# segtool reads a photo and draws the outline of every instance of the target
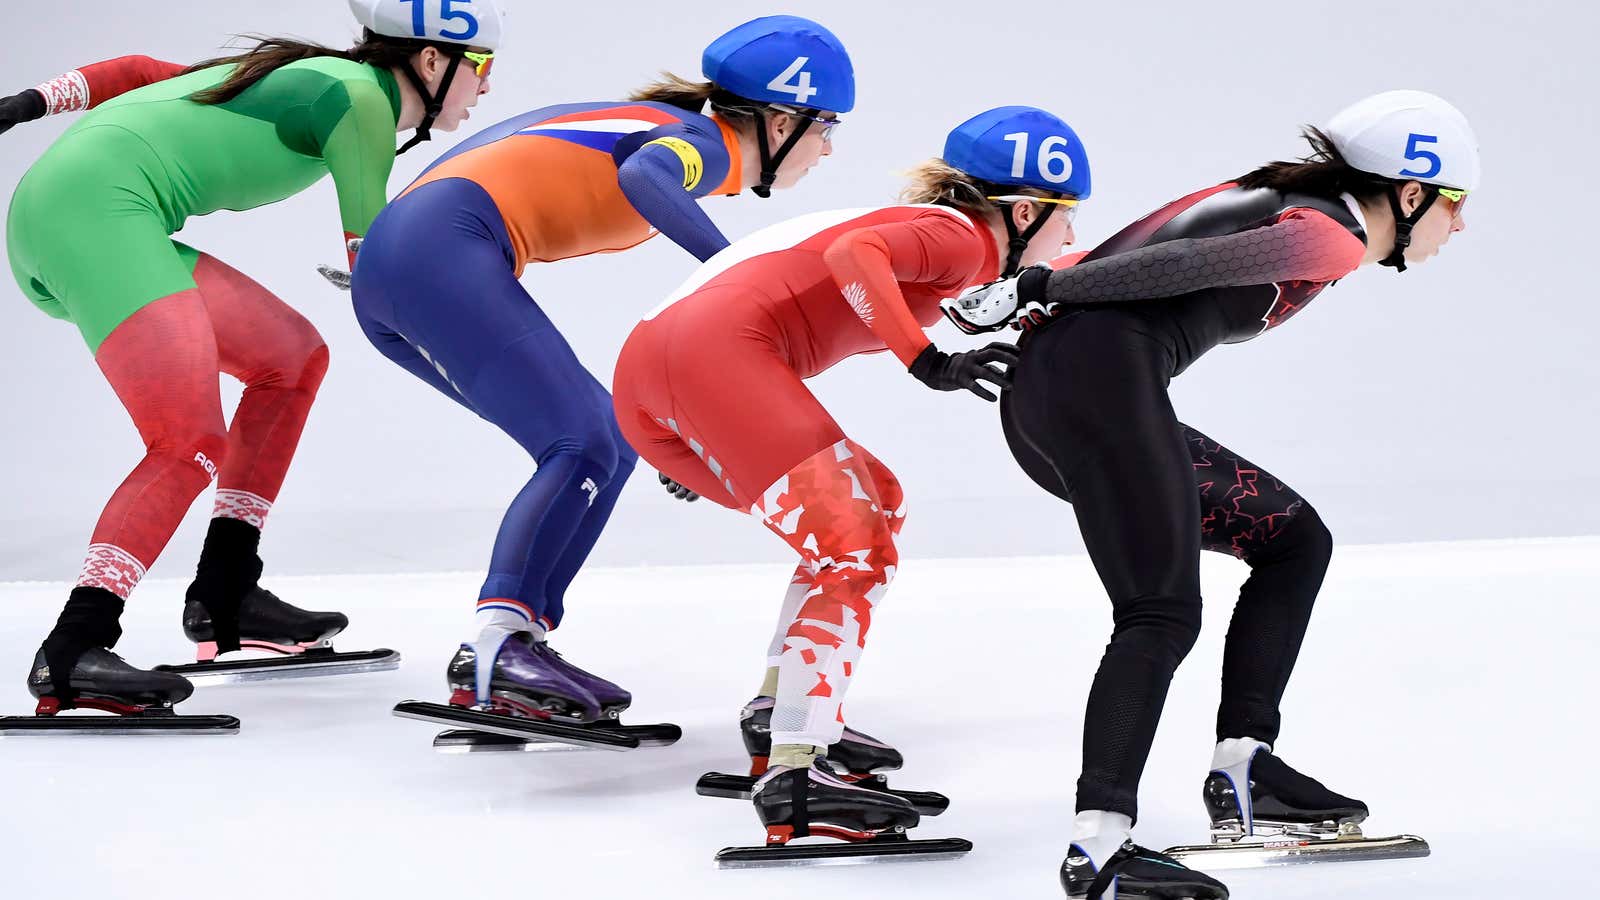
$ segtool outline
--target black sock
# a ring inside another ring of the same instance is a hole
[[[219,653],[239,650],[238,616],[241,602],[257,585],[263,566],[258,554],[260,530],[245,521],[219,516],[211,520],[198,565],[196,575],[186,594],[186,600],[203,604],[210,616]]]
[[[123,632],[118,621],[126,603],[121,597],[104,588],[80,586],[72,590],[55,626],[42,644],[55,695],[68,703],[74,697],[70,687],[71,672],[83,651],[95,647],[113,648]]]

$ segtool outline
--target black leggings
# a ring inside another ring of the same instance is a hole
[[[1331,537],[1312,507],[1283,483],[1177,419],[1167,394],[1179,338],[1155,316],[1119,310],[1095,310],[1054,323],[1026,341],[1013,388],[1002,400],[1002,422],[1018,464],[1042,487],[1073,504],[1085,544],[1113,604],[1114,630],[1089,694],[1077,807],[1137,815],[1137,789],[1173,673],[1197,639],[1201,623],[1199,552],[1203,549],[1235,555],[1251,565],[1226,639],[1217,738],[1250,737],[1272,744],[1280,727],[1279,706],[1331,554]]]

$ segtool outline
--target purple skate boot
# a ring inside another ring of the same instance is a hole
[[[540,652],[538,645],[529,646],[522,633],[513,634],[490,628],[474,643],[462,645],[450,662],[447,672],[447,681],[451,689],[450,705],[506,715],[555,720],[579,724],[595,722],[602,716],[599,702],[593,694],[552,663],[550,654]]]
[[[564,662],[556,652],[525,634],[489,629],[474,644],[463,644],[449,665],[447,679],[452,692],[449,705],[406,700],[394,708],[395,715],[453,727],[437,736],[433,746],[444,752],[531,751],[571,748],[622,750],[673,744],[682,734],[674,725],[624,726],[615,717],[631,700],[630,694],[615,685]]]
[[[544,657],[546,664],[566,677],[572,682],[586,689],[597,701],[601,711],[600,719],[610,721],[618,720],[620,716],[631,704],[631,694],[616,684],[582,669],[568,661],[546,641],[538,641],[533,646],[533,652]]]

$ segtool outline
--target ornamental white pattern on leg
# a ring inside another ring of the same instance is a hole
[[[78,587],[93,587],[107,590],[126,600],[146,572],[146,567],[134,556],[116,545],[105,543],[96,543],[89,546],[83,567],[77,582]]]
[[[272,507],[272,503],[259,495],[246,491],[230,489],[219,489],[215,496],[212,518],[229,518],[243,521],[259,529],[263,527],[265,519]]]
[[[869,326],[875,321],[875,313],[866,290],[860,282],[852,282],[844,288],[842,293],[854,311],[863,322]]]
[[[88,108],[90,101],[89,89],[85,78],[80,71],[74,70],[38,85],[35,89],[44,97],[47,107],[46,115],[51,115],[82,110]]]

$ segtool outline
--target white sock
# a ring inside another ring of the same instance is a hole
[[[1098,871],[1113,854],[1131,837],[1132,819],[1127,815],[1097,810],[1077,812],[1074,822],[1072,843],[1086,853]]]
[[[1271,745],[1252,738],[1228,738],[1218,743],[1214,751],[1211,771],[1226,771],[1249,761],[1258,749],[1264,749],[1271,753]]]
[[[498,599],[480,600],[477,604],[475,618],[475,628],[480,632],[492,628],[499,628],[511,633],[520,632],[532,634],[535,641],[543,641],[545,636],[545,629],[534,620],[528,607],[520,602]]]

